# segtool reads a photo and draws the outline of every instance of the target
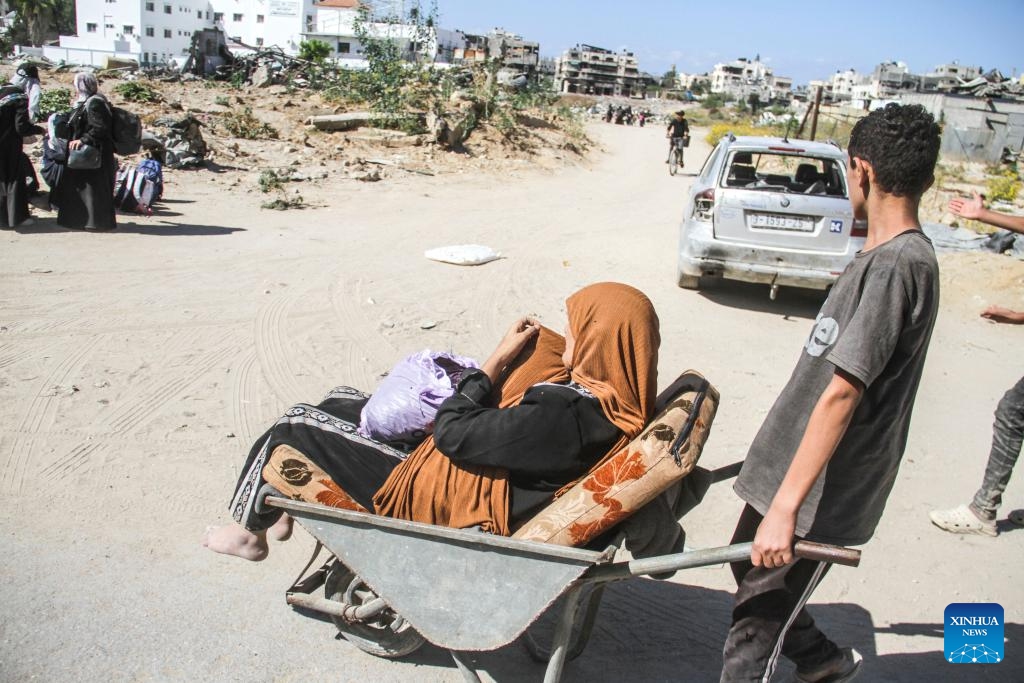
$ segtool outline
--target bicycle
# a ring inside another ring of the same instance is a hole
[[[671,138],[672,147],[669,158],[669,172],[672,176],[676,175],[678,168],[684,167],[684,149],[687,145],[688,141],[688,136],[683,137],[675,137]]]

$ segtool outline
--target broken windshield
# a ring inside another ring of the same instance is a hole
[[[822,195],[847,198],[845,183],[839,160],[835,159],[778,153],[735,152],[731,158],[723,186],[755,190],[767,190],[803,194]]]

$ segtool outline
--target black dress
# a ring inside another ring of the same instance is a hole
[[[39,135],[44,132],[42,128],[31,124],[28,114],[28,102],[21,90],[13,85],[0,88],[0,100],[10,97],[9,103],[0,106],[0,227],[15,227],[29,217],[28,201],[29,190],[26,184],[26,170],[24,166],[23,137],[33,135]]]
[[[530,387],[516,407],[494,408],[488,400],[493,387],[487,374],[473,370],[464,377],[456,393],[441,404],[435,420],[434,435],[436,447],[454,463],[504,467],[509,473],[510,497],[509,518],[513,522],[527,518],[551,501],[556,491],[588,472],[617,442],[623,434],[604,414],[596,397],[580,385],[542,383]]]
[[[101,153],[101,165],[99,169],[85,170],[66,168],[55,192],[54,204],[58,206],[57,223],[65,228],[96,230],[111,230],[116,228],[115,206],[113,197],[117,168],[114,155],[112,133],[112,112],[106,101],[101,96],[93,96],[75,108],[69,121],[70,138],[98,148]]]

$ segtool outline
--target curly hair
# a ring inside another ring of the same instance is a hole
[[[883,108],[873,111],[854,125],[847,152],[851,158],[858,157],[870,163],[874,170],[876,183],[885,192],[898,196],[920,197],[931,183],[939,151],[941,131],[933,116],[920,105],[902,105],[891,103]]]

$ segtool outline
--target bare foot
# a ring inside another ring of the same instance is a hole
[[[281,516],[268,531],[268,536],[275,541],[286,541],[291,537],[293,529],[293,518],[285,512]]]
[[[260,561],[266,558],[269,551],[265,532],[253,533],[236,524],[218,527],[214,526],[208,527],[201,542],[203,546],[217,553],[235,556],[251,561]]]

